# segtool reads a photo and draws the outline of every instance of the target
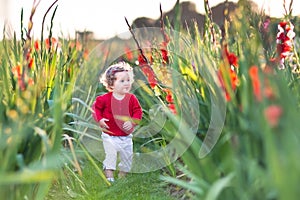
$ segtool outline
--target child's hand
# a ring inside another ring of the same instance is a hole
[[[107,120],[109,119],[104,118],[102,118],[99,122],[101,128],[108,129],[109,129],[109,126],[105,123],[110,120]]]
[[[128,130],[132,129],[133,125],[130,121],[126,121],[125,123],[124,121],[123,128],[124,129],[127,131],[130,131]]]

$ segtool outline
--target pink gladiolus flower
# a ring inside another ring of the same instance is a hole
[[[276,105],[271,105],[264,110],[264,115],[267,121],[271,127],[276,127],[278,124],[280,118],[283,112],[282,108],[280,106]]]

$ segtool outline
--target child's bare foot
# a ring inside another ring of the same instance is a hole
[[[110,182],[114,182],[114,179],[113,170],[105,169],[104,173],[105,171],[105,175],[108,181]]]
[[[119,178],[124,178],[127,174],[127,172],[120,171],[118,175]]]

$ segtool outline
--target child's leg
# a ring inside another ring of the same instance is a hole
[[[111,136],[103,133],[102,134],[103,145],[105,153],[105,158],[103,162],[103,166],[105,174],[105,176],[109,179],[107,180],[113,181],[114,176],[113,172],[114,172],[116,168],[117,156],[117,151],[114,146]]]
[[[124,138],[122,143],[122,147],[120,150],[120,158],[119,169],[120,167],[119,177],[124,177],[131,169],[133,153],[133,146],[132,137],[128,136],[127,135],[126,139]]]

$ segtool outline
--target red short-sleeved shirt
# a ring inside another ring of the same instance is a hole
[[[117,136],[125,136],[133,132],[134,127],[131,130],[127,131],[122,128],[124,122],[129,120],[128,117],[135,121],[136,120],[141,120],[143,112],[139,102],[135,95],[130,93],[126,94],[122,100],[119,100],[112,96],[112,91],[97,97],[93,105],[94,114],[93,115],[94,119],[98,122],[103,118],[110,120],[105,123],[110,127],[107,131],[103,130],[106,134]]]

